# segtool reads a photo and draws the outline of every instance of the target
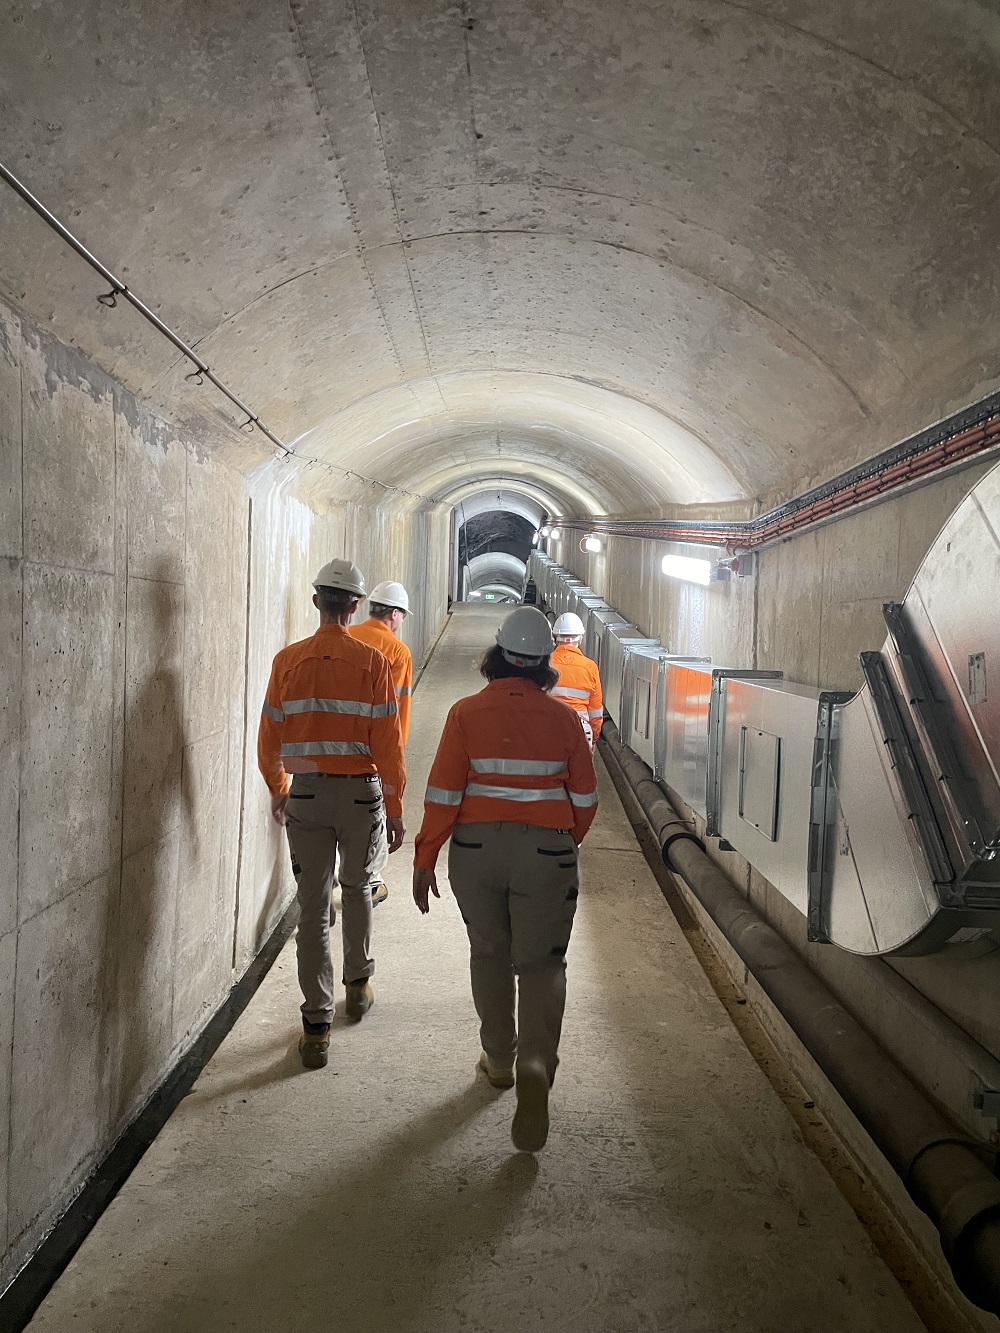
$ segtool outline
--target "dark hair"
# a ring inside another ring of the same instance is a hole
[[[339,616],[348,611],[353,611],[362,599],[359,595],[345,590],[321,586],[315,589],[319,608],[323,613],[333,616]]]
[[[520,667],[508,661],[499,645],[494,645],[486,651],[479,665],[480,673],[489,681],[507,678],[522,678],[531,681],[544,691],[548,692],[555,686],[559,678],[559,673],[550,666],[548,655],[536,665]]]
[[[393,611],[397,609],[402,609],[391,605],[377,602],[370,602],[370,613],[373,618],[380,619],[384,619]]]

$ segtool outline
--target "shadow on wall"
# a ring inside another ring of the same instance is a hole
[[[119,1126],[131,1117],[155,1086],[173,1055],[173,987],[181,839],[187,840],[187,863],[196,861],[198,849],[191,785],[184,773],[185,743],[182,675],[184,590],[166,563],[149,579],[130,579],[122,801],[122,856],[118,898],[109,894],[104,934],[101,1043],[112,1126]]]

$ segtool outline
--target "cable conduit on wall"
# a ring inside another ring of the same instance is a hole
[[[235,427],[240,430],[257,429],[281,451],[281,460],[293,459],[302,464],[319,466],[389,492],[432,503],[432,498],[366,476],[354,470],[339,467],[324,460],[304,454],[285,443],[209,366],[202,357],[83,244],[79,239],[51,210],[46,207],[6,165],[0,162],[0,176],[45,223],[109,284],[111,290],[96,299],[112,309],[119,295],[123,297],[195,367],[188,377],[200,383],[205,378],[245,415],[247,420]]]
[[[721,546],[734,550],[758,549],[867,504],[884,499],[915,482],[928,479],[947,468],[979,461],[1000,447],[1000,394],[995,394],[790,501],[755,518],[741,521],[689,520],[608,520],[573,518],[552,520],[552,527],[647,540]]]
[[[716,866],[661,789],[647,766],[622,746],[614,722],[606,720],[600,742],[632,790],[656,838],[664,864],[681,877],[900,1178],[914,1201],[933,1221],[960,1290],[981,1308],[1000,1314],[1000,1181],[983,1156],[986,1149],[966,1137],[928,1098]]]

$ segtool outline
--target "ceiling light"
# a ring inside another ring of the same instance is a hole
[[[589,535],[582,541],[582,550],[592,553],[599,553],[602,549],[602,541],[595,535]]]
[[[664,574],[682,580],[704,585],[709,584],[711,572],[711,562],[705,559],[668,554],[663,557],[661,567]]]

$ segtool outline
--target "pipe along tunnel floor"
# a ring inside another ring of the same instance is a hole
[[[508,1138],[514,1093],[495,1093],[474,1070],[479,1052],[463,924],[446,885],[428,920],[420,918],[409,896],[411,838],[419,824],[426,776],[449,704],[480,685],[475,664],[497,621],[497,609],[458,607],[416,691],[408,759],[407,844],[389,863],[389,898],[375,913],[376,1005],[357,1027],[336,1021],[326,1070],[303,1071],[295,1049],[299,1025],[293,942],[288,945],[232,1032],[55,1285],[29,1326],[36,1333],[218,1333],[229,1328],[264,1333],[503,1333],[546,1329],[591,1333],[676,1330],[680,1333],[914,1333],[924,1327],[734,1029],[661,895],[603,767],[600,814],[584,846],[579,914],[569,954],[569,998],[549,1146],[537,1159],[515,1153]]]

